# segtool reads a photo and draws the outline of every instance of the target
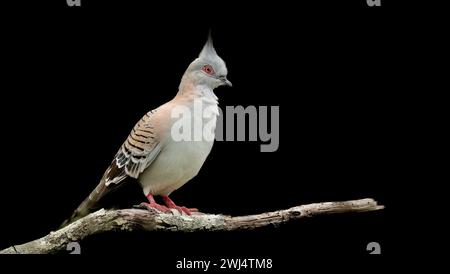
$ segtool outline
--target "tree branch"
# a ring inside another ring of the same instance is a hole
[[[233,217],[230,216],[198,213],[192,216],[182,215],[176,211],[169,213],[163,213],[141,209],[99,210],[57,231],[51,233],[39,239],[23,244],[10,247],[0,251],[0,254],[42,254],[55,253],[66,250],[67,245],[72,242],[78,242],[88,236],[109,231],[180,231],[184,232],[205,231],[220,231],[249,230],[270,225],[277,225],[293,220],[317,215],[352,212],[363,212],[379,210],[385,208],[374,200],[369,198],[340,202],[330,202],[316,203],[298,206],[283,210],[253,215]]]

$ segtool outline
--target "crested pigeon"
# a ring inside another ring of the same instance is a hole
[[[63,225],[70,223],[92,212],[98,205],[99,200],[107,194],[124,183],[124,178],[131,177],[137,179],[141,186],[144,194],[148,198],[148,203],[142,203],[143,206],[165,212],[174,209],[182,213],[189,215],[196,210],[176,205],[169,197],[171,193],[196,176],[210,152],[214,141],[214,131],[217,115],[219,115],[218,104],[218,98],[212,91],[219,86],[233,86],[227,78],[227,68],[225,63],[217,54],[212,43],[211,34],[208,39],[199,56],[190,64],[182,77],[177,94],[172,100],[145,114],[142,119],[138,121],[125,141],[120,148],[95,189],[91,193],[79,206],[72,215]],[[199,140],[174,140],[172,126],[181,119],[192,119],[191,130],[203,132],[205,125],[212,125],[211,130],[206,137]],[[179,109],[192,110],[193,115],[174,119],[174,112]],[[193,110],[194,104],[200,100],[202,108],[200,112]],[[154,198],[156,195],[161,196],[165,205],[157,204]]]

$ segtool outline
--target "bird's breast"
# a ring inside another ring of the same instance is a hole
[[[169,137],[167,141],[156,159],[141,175],[139,179],[144,188],[144,193],[151,193],[155,195],[160,195],[169,194],[197,175],[205,161],[211,150],[214,142],[216,121],[219,113],[217,103],[203,106],[201,113],[193,111],[191,116],[187,115],[179,118],[178,122],[189,128],[183,129],[191,132],[191,138],[186,137],[181,140]],[[199,131],[202,138],[198,138]]]

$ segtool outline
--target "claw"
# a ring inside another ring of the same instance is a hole
[[[149,202],[150,203],[146,203],[144,202],[139,205],[139,207],[141,207],[145,208],[149,210],[155,209],[162,212],[170,212],[170,210],[168,207],[161,205],[157,203],[156,202],[153,196],[154,195],[149,194],[146,196]]]
[[[194,212],[198,212],[198,209],[194,208],[189,208],[182,206],[178,206],[167,196],[162,196],[162,198],[168,209],[175,209],[181,213],[183,214],[184,213],[190,216]]]
[[[149,203],[144,202],[139,205],[140,208],[145,208],[149,210],[153,210],[155,209],[162,212],[167,213],[165,212],[170,212],[170,209],[168,207],[155,203],[157,202]]]

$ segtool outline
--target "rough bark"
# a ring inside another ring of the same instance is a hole
[[[293,220],[317,215],[341,213],[373,211],[383,209],[383,205],[378,205],[374,199],[365,199],[337,202],[327,202],[302,205],[283,210],[253,215],[235,217],[222,215],[198,213],[192,216],[182,215],[175,211],[171,213],[164,213],[139,209],[106,210],[102,209],[95,212],[57,231],[52,232],[41,238],[19,245],[12,246],[0,251],[0,254],[47,254],[65,251],[68,244],[72,242],[78,242],[91,235],[109,231],[180,231],[184,232],[207,231],[218,231],[249,230],[270,225],[278,225]]]

